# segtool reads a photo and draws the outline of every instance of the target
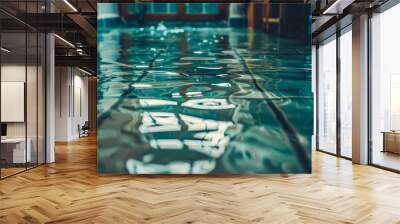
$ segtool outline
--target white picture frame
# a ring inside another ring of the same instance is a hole
[[[8,82],[4,81],[6,82],[1,82],[1,122],[25,122],[25,94],[25,82]]]

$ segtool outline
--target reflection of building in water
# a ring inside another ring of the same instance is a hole
[[[134,159],[129,159],[127,162],[127,168],[129,173],[134,174],[140,173],[141,174],[157,174],[161,173],[166,174],[206,174],[210,172],[215,168],[216,164],[215,160],[199,160],[192,162],[177,161],[166,164],[145,163]]]
[[[207,173],[213,170],[216,165],[215,159],[219,158],[224,152],[230,140],[230,136],[226,134],[227,129],[235,124],[231,122],[211,120],[188,115],[168,112],[144,112],[142,116],[142,121],[139,127],[140,132],[146,135],[165,133],[175,133],[164,138],[157,134],[158,138],[151,139],[149,142],[152,149],[142,157],[142,161],[135,159],[129,159],[126,163],[127,168],[130,173],[180,173],[184,174],[191,173]],[[166,163],[154,163],[153,160],[158,152],[152,150],[191,150],[205,155],[208,159],[199,158],[192,161],[181,161],[177,160]],[[163,102],[166,104],[172,105],[174,102]],[[160,104],[156,99],[153,103]],[[170,136],[177,136],[171,140]],[[148,101],[145,105],[149,105]]]
[[[140,133],[147,134],[164,132],[185,132],[186,138],[182,137],[174,139],[169,139],[159,138],[150,140],[150,144],[153,149],[187,149],[196,151],[204,154],[212,158],[217,158],[223,154],[230,137],[225,134],[226,131],[229,127],[234,125],[232,122],[218,121],[180,114],[165,112],[144,112],[142,116],[142,123],[139,127]]]
[[[142,160],[130,158],[126,163],[127,168],[130,173],[179,173],[183,174],[194,173],[209,173],[216,167],[216,159],[220,158],[225,152],[230,139],[240,131],[240,124],[234,124],[230,121],[220,121],[193,116],[180,113],[165,112],[159,111],[142,112],[141,119],[142,119],[138,129],[143,134],[152,136],[149,143],[152,150],[142,156]],[[203,98],[201,99],[189,99],[183,102],[180,106],[204,110],[214,110],[235,109],[235,105],[231,104],[225,99],[211,99]],[[198,158],[191,161],[180,161],[179,159],[165,163],[160,163],[154,162],[157,156],[157,150],[186,150],[200,153],[209,159]],[[140,99],[138,107],[143,108],[159,108],[162,106],[178,106],[177,102],[169,100],[151,99]],[[200,94],[186,94],[192,96],[197,96]],[[172,96],[180,96],[173,93]],[[174,135],[176,138],[169,138]],[[164,133],[169,133],[165,135],[160,135]],[[226,131],[230,128],[230,132]]]
[[[98,28],[102,29],[124,23],[140,25],[144,25],[150,21],[182,21],[193,22],[204,21],[219,22],[223,21],[230,26],[236,27],[240,26],[258,30],[266,31],[268,33],[304,40],[310,40],[310,28],[308,24],[312,17],[307,17],[311,7],[300,7],[296,4],[274,4],[252,3],[158,3],[154,4],[148,3],[137,4],[121,4],[112,8],[102,7],[99,10]]]

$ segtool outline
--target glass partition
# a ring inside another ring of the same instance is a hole
[[[26,86],[27,70],[26,62],[27,58],[26,37],[26,32],[10,32],[6,33],[2,32],[1,37],[2,54],[1,61],[1,122],[2,126],[1,149],[2,171],[1,169],[2,178],[26,170],[26,162],[30,162],[31,152],[27,142],[26,107],[25,103],[27,84]]]
[[[0,66],[0,89],[1,94],[0,101],[1,140],[0,149],[0,179],[4,178],[37,166],[39,164],[45,163],[45,70],[44,68],[46,55],[45,52],[45,35],[35,28],[19,19],[15,18],[25,18],[26,12],[31,13],[39,13],[43,12],[44,1],[33,1],[5,2],[1,1],[0,7],[4,7],[17,10],[15,15],[0,12],[0,45],[1,49]]]
[[[38,74],[38,65],[37,67],[38,59],[38,47],[37,49],[38,41],[38,36],[36,32],[27,32],[27,50],[28,54],[27,61],[27,72],[26,79],[27,77],[26,93],[26,102],[27,124],[27,141],[28,143],[27,150],[30,151],[29,158],[27,165],[28,168],[33,167],[37,165],[37,158],[38,156],[37,151],[38,147],[37,134],[38,130],[37,129],[38,125],[37,124],[38,120],[37,119],[38,115],[37,106],[38,90],[37,86]]]

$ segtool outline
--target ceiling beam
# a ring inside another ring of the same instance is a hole
[[[96,58],[89,56],[55,56],[55,65],[58,66],[71,66],[82,67],[86,67],[92,70],[92,71],[96,71],[97,63],[97,62]]]
[[[86,18],[79,14],[68,14],[68,17],[72,20],[79,26],[80,26],[87,36],[86,40],[89,44],[91,46],[96,46],[97,42],[96,43],[97,37],[96,32],[97,34],[96,28],[92,26],[88,20]]]

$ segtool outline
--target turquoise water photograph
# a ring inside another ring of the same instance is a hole
[[[126,174],[259,174],[282,173],[311,173],[311,138],[313,131],[313,98],[311,76],[311,10],[308,4],[190,3],[100,3],[98,7],[98,55],[97,118],[98,128],[97,151],[98,169],[99,173]],[[108,11],[115,11],[115,7],[119,10],[121,17],[108,17]]]

